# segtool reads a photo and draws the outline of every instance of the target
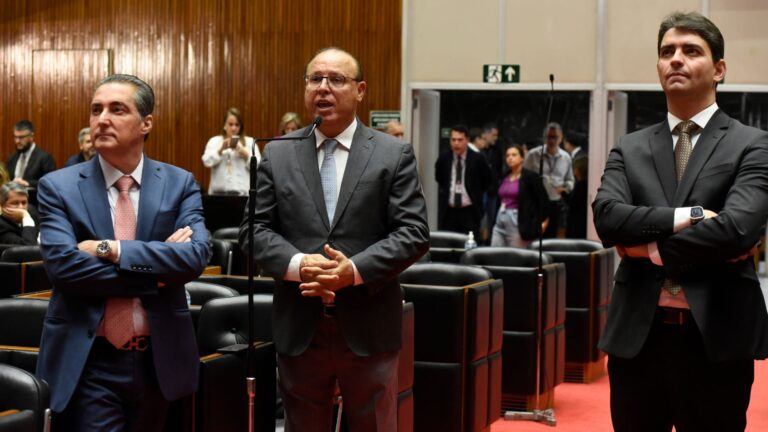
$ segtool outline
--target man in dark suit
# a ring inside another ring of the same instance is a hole
[[[38,231],[38,227],[35,219],[30,212],[33,211],[29,206],[27,188],[15,182],[8,182],[0,186],[0,243],[8,244],[31,245],[37,245]]]
[[[601,185],[593,204],[595,228],[606,246],[616,246],[623,258],[615,276],[615,287],[606,326],[599,347],[609,354],[612,420],[616,431],[671,431],[673,424],[677,431],[744,431],[756,358],[768,356],[768,314],[751,255],[768,214],[768,134],[738,122],[719,110],[715,101],[717,84],[725,78],[724,39],[715,25],[702,15],[676,13],[666,18],[659,27],[657,71],[669,108],[666,121],[623,137],[609,155]]]
[[[456,125],[451,129],[450,144],[450,150],[443,152],[435,163],[435,179],[439,185],[438,196],[438,226],[440,230],[452,231],[466,234],[471,231],[479,238],[480,223],[484,213],[483,200],[483,195],[492,185],[492,174],[485,157],[480,153],[468,150],[469,136],[468,129],[463,125]]]
[[[90,132],[90,128],[86,127],[86,128],[81,129],[78,135],[78,144],[79,150],[77,153],[70,156],[65,163],[65,167],[66,167],[90,160],[96,153],[96,151],[93,145]]]
[[[55,161],[51,155],[38,147],[34,141],[34,128],[32,123],[27,120],[22,120],[14,125],[14,138],[17,151],[8,157],[7,164],[7,168],[14,181],[24,186],[29,187],[36,188],[39,180],[42,176],[56,169]]]
[[[197,385],[199,357],[183,284],[197,277],[204,270],[209,254],[199,188],[190,172],[144,157],[143,145],[153,125],[154,93],[147,83],[131,75],[112,75],[98,83],[90,107],[90,126],[99,156],[88,162],[59,170],[44,177],[39,184],[42,255],[54,288],[43,330],[37,373],[49,383],[56,428],[69,431],[104,430],[161,431],[168,402],[193,392]]]
[[[297,140],[267,144],[258,171],[254,240],[256,264],[276,280],[273,308],[273,333],[278,355],[279,384],[285,406],[287,431],[329,431],[335,382],[339,384],[350,431],[397,431],[397,366],[401,339],[402,299],[397,275],[427,252],[429,237],[425,205],[412,146],[362,124],[356,117],[356,108],[365,95],[366,85],[359,62],[347,52],[334,48],[319,50],[306,67],[305,106],[311,117],[321,116],[323,122],[307,140],[298,138],[311,131],[308,127],[293,133]],[[247,216],[241,225],[240,242],[245,250],[250,237]]]

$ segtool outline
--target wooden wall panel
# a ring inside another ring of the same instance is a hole
[[[171,0],[159,2],[152,0],[27,0],[4,2],[0,14],[0,156],[4,161],[14,149],[12,137],[13,124],[24,117],[36,120],[36,142],[53,153],[60,167],[68,155],[76,152],[76,136],[68,136],[87,125],[61,125],[35,118],[32,96],[33,50],[111,50],[114,72],[135,74],[150,83],[156,92],[155,127],[146,146],[148,156],[191,170],[203,187],[207,187],[208,173],[200,161],[205,142],[220,131],[225,110],[232,105],[244,112],[246,133],[252,136],[272,136],[276,134],[280,117],[286,111],[296,111],[308,119],[303,107],[303,72],[306,61],[320,48],[331,45],[342,47],[357,56],[364,68],[369,90],[358,115],[366,123],[370,109],[400,110],[401,2],[388,0],[355,1],[351,0],[329,0],[321,2],[309,0]],[[66,109],[57,100],[50,100],[46,112]],[[61,119],[74,122],[75,114],[61,113]],[[51,64],[50,68],[67,68],[66,64]],[[78,96],[90,100],[90,94]]]

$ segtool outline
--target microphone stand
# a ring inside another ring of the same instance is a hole
[[[248,282],[247,286],[248,298],[248,344],[246,350],[246,385],[248,397],[248,410],[249,414],[248,427],[249,432],[254,432],[254,422],[255,378],[252,364],[254,345],[254,336],[253,332],[254,320],[253,303],[255,270],[254,265],[254,252],[253,237],[255,225],[256,196],[257,192],[257,177],[258,159],[255,151],[257,143],[262,142],[298,140],[304,140],[314,136],[315,129],[322,123],[322,117],[316,116],[307,134],[303,136],[260,138],[254,138],[250,163],[250,183],[248,205],[248,259],[247,272]]]
[[[541,213],[543,209],[539,208],[539,222],[537,226],[539,240],[538,249],[537,296],[536,342],[536,354],[534,406],[532,411],[507,411],[504,415],[504,420],[529,420],[542,423],[551,426],[556,426],[555,412],[553,408],[542,410],[540,404],[541,367],[542,323],[542,313],[543,309],[542,304],[544,279],[543,268],[543,230],[541,224],[542,220]],[[549,78],[551,87],[549,96],[547,114],[545,126],[550,124],[554,93],[554,75],[550,73]],[[543,179],[543,163],[546,150],[546,141],[542,145],[542,151],[539,166],[539,173],[540,179]]]

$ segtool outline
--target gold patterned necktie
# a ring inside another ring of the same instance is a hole
[[[130,340],[134,333],[133,313],[135,300],[139,299],[114,297],[107,299],[105,309],[105,324],[104,328],[105,336],[114,347],[121,348]],[[119,194],[115,208],[115,236],[117,240],[135,240],[136,215],[128,192],[134,183],[133,177],[123,175],[115,184]]]
[[[699,126],[695,122],[688,120],[679,123],[674,129],[679,137],[674,151],[675,155],[675,164],[678,183],[682,178],[692,151],[692,143],[691,136],[699,130]]]

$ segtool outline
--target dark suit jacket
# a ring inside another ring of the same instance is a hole
[[[36,145],[27,163],[24,173],[23,178],[28,182],[30,187],[36,188],[40,178],[46,174],[56,169],[56,165],[52,155],[42,149]],[[20,156],[20,152],[15,152],[9,156],[7,163],[9,175],[12,180],[15,176],[16,164]]]
[[[5,217],[0,216],[0,243],[4,244],[37,245],[38,228],[37,225],[30,227],[22,227]]]
[[[609,156],[602,182],[593,205],[595,227],[605,246],[636,245],[657,241],[664,267],[655,266],[649,259],[623,258],[615,276],[615,287],[604,334],[599,345],[602,350],[619,357],[632,358],[640,351],[651,326],[665,274],[679,279],[711,361],[762,358],[768,356],[768,317],[764,299],[752,260],[727,261],[743,254],[756,244],[762,232],[761,227],[768,217],[768,133],[745,126],[718,110],[703,130],[692,153],[680,185],[676,180],[672,140],[667,121],[622,137]],[[715,212],[719,215],[673,233],[674,208],[698,205]]]
[[[254,240],[256,264],[276,280],[273,308],[273,333],[277,352],[288,355],[298,355],[307,348],[315,333],[315,327],[322,314],[321,299],[301,296],[297,283],[283,280],[291,258],[298,253],[321,253],[326,242],[353,260],[365,284],[342,289],[336,292],[336,319],[351,350],[359,355],[398,350],[401,344],[402,302],[398,274],[427,252],[429,239],[425,206],[412,147],[388,135],[366,127],[358,121],[340,189],[333,222],[328,220],[318,166],[315,138],[271,143],[266,146],[258,171]],[[248,229],[246,216],[241,226],[240,243],[247,251]],[[293,133],[297,136],[306,135],[308,128]]]
[[[183,284],[202,274],[209,256],[208,237],[204,222],[199,188],[191,174],[178,168],[145,158],[143,170],[135,240],[120,242],[120,261],[114,264],[79,251],[76,246],[82,239],[115,239],[104,177],[97,157],[86,163],[58,170],[44,177],[39,184],[39,208],[41,219],[41,249],[46,269],[54,287],[44,326],[37,368],[38,375],[49,383],[51,391],[51,408],[58,413],[65,408],[78,382],[104,313],[106,297],[140,297],[149,319],[154,363],[161,390],[166,399],[173,400],[196,390],[199,359],[195,336]],[[194,232],[190,243],[166,243],[165,239],[176,230],[189,225]],[[164,287],[158,289],[158,282],[166,283]]]
[[[529,241],[538,238],[540,225],[549,213],[548,209],[550,204],[546,191],[543,186],[541,178],[536,172],[523,168],[520,177],[518,204],[518,230],[522,239]],[[508,174],[507,172],[502,178],[502,183]],[[500,201],[497,207],[500,207]]]
[[[473,204],[475,223],[479,223],[482,218],[484,212],[483,203],[483,193],[489,190],[492,183],[492,174],[488,165],[487,161],[483,155],[468,148],[466,154],[464,179],[465,183],[465,188]],[[438,215],[441,221],[448,207],[448,203],[451,185],[451,178],[453,166],[453,152],[449,150],[442,153],[435,164],[435,179],[439,185],[438,194]]]

